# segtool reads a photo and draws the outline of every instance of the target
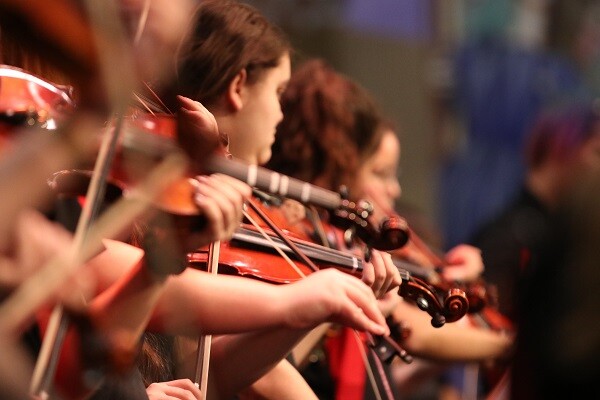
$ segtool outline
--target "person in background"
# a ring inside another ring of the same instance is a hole
[[[588,236],[597,226],[594,212],[590,213],[589,230],[582,225],[585,218],[581,208],[597,194],[594,182],[597,176],[600,141],[600,116],[597,102],[566,100],[543,110],[534,123],[525,151],[526,177],[520,193],[506,210],[481,228],[471,241],[482,248],[488,280],[498,284],[500,308],[516,322],[518,331],[516,355],[512,367],[513,390],[516,398],[542,398],[550,394],[567,393],[567,389],[591,387],[594,377],[589,374],[588,363],[593,364],[587,355],[597,354],[589,340],[597,335],[597,331],[586,328],[586,339],[581,338],[580,345],[586,348],[586,357],[571,347],[576,339],[566,332],[570,330],[574,336],[591,309],[599,304],[570,283],[571,278],[559,279],[557,275],[576,277],[583,286],[596,281],[597,275],[589,268],[593,258]],[[582,188],[590,188],[589,200],[581,198]],[[547,318],[541,315],[540,307],[548,311]],[[580,259],[583,263],[579,265],[574,261]],[[559,369],[565,376],[558,376]],[[577,386],[579,379],[583,385]],[[572,368],[566,366],[572,362]]]
[[[394,129],[380,117],[374,102],[366,91],[350,79],[337,72],[322,60],[309,60],[295,70],[282,99],[284,118],[278,128],[272,159],[266,166],[283,173],[334,190],[346,185],[352,198],[370,200],[374,207],[372,220],[377,226],[384,218],[393,214],[395,202],[402,192],[396,175],[400,154],[400,144]],[[427,358],[448,361],[482,360],[501,356],[510,347],[511,339],[503,335],[448,324],[440,329],[433,329],[426,313],[407,303],[397,301],[388,306],[395,316],[411,327],[413,332],[403,345],[410,353]],[[448,265],[442,273],[447,280],[470,280],[479,276],[483,267],[479,251],[471,246],[462,245],[448,253],[445,260]],[[343,398],[350,391],[355,398],[362,398],[362,389],[356,390],[357,379],[352,380],[337,370],[334,374],[335,390],[326,387],[320,395],[324,398]],[[350,354],[351,339],[339,354]],[[336,341],[328,338],[329,343]]]

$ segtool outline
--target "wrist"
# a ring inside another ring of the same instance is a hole
[[[144,251],[144,267],[155,280],[162,281],[171,275],[177,275],[183,272],[187,266],[187,255],[180,253],[172,239],[167,237],[161,238],[149,231],[144,237],[142,243],[142,247]]]

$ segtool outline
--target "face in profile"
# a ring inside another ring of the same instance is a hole
[[[290,55],[286,53],[276,67],[265,70],[257,82],[250,84],[245,84],[243,90],[243,106],[237,111],[236,120],[236,134],[230,133],[230,150],[233,156],[253,164],[264,164],[271,158],[271,147],[274,141],[276,128],[283,117],[280,102],[280,98],[286,87],[291,75]]]

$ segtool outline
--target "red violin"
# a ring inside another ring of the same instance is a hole
[[[35,126],[51,130],[56,129],[60,122],[73,112],[75,106],[69,88],[51,83],[16,67],[0,65],[0,134],[4,135],[13,132],[14,128]]]

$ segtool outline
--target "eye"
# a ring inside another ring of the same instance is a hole
[[[280,100],[287,87],[287,83],[285,84],[283,84],[277,87],[277,92],[276,90],[277,96]]]

